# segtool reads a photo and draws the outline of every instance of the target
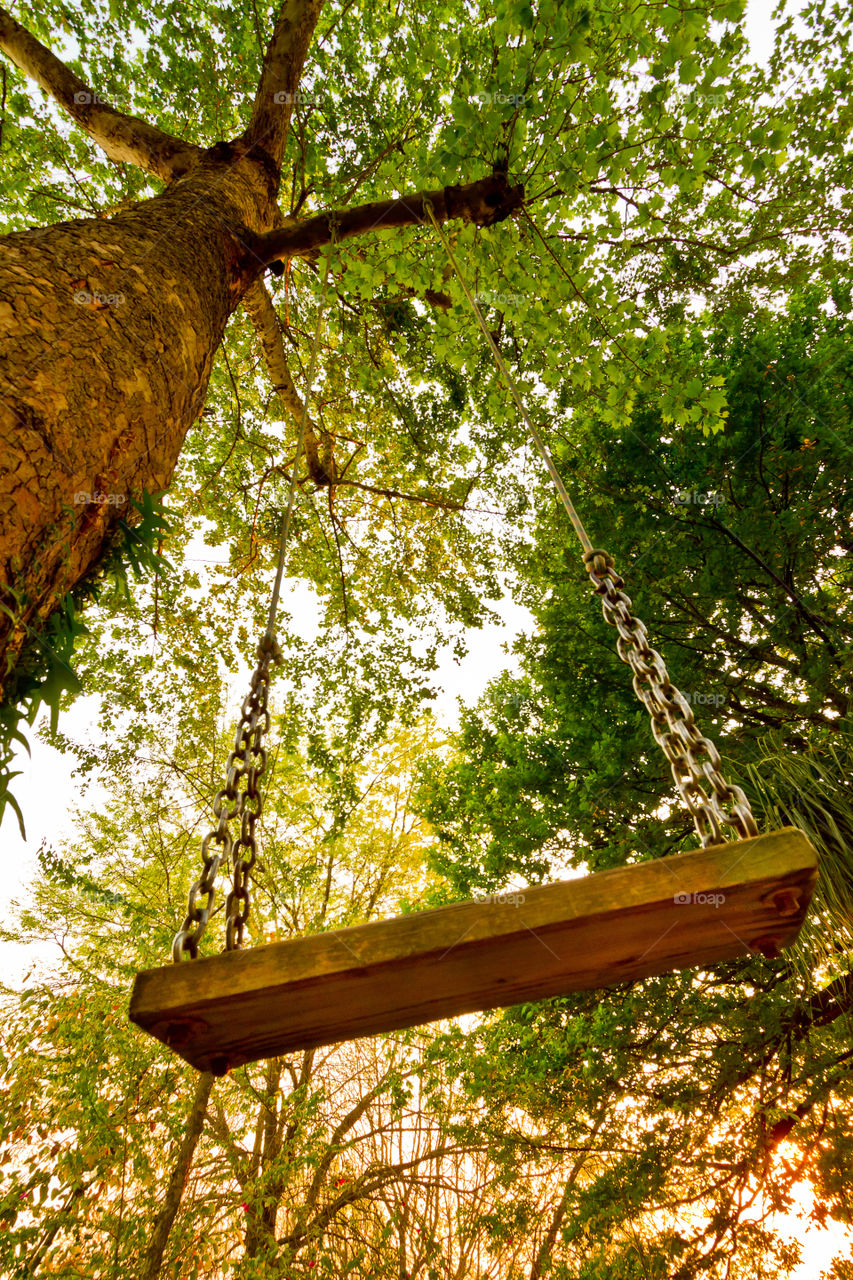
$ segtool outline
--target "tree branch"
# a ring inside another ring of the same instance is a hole
[[[23,27],[4,9],[0,7],[0,48],[24,74],[37,83],[60,104],[114,163],[130,163],[167,182],[188,171],[199,160],[201,149],[161,131],[140,118],[124,114],[104,101],[51,52]]]
[[[456,502],[438,495],[428,494],[411,494],[392,488],[379,487],[353,480],[335,477],[335,488],[350,487],[387,498],[393,498],[426,505],[432,508],[460,512],[468,510],[465,504]]]
[[[279,11],[272,38],[265,54],[261,76],[249,123],[242,138],[247,144],[261,146],[273,159],[276,170],[280,169],[293,107],[299,100],[299,87],[306,54],[322,8],[323,0],[284,0]]]
[[[289,370],[278,317],[271,298],[263,282],[259,280],[254,283],[243,298],[243,304],[258,335],[274,390],[284,411],[298,426],[302,419],[304,404],[297,391]],[[323,451],[326,456],[321,458],[319,437],[326,435],[308,415],[306,419],[303,443],[307,468],[311,479],[319,486],[329,486],[332,466],[327,439]]]
[[[582,1148],[566,1180],[561,1197],[539,1247],[530,1269],[530,1280],[540,1280],[545,1272],[550,1269],[551,1257],[558,1234],[565,1217],[576,1181],[592,1153],[595,1140],[607,1116],[612,1099],[612,1093],[608,1092],[600,1108],[586,1143]]]
[[[714,517],[709,517],[704,523],[720,531],[742,550],[778,585],[795,606],[814,632],[823,640],[832,654],[836,656],[838,652],[836,647],[821,625],[822,621],[814,615],[794,589],[786,584],[767,563],[732,530]]]
[[[244,241],[245,247],[263,266],[283,258],[309,255],[334,239],[341,240],[387,229],[418,225],[427,221],[426,204],[431,204],[436,220],[441,222],[458,218],[482,226],[489,226],[507,218],[522,205],[524,190],[522,186],[510,187],[504,174],[498,174],[461,186],[448,186],[440,190],[416,192],[384,202],[371,202],[344,210],[330,211]]]
[[[173,1223],[178,1212],[207,1113],[207,1108],[214,1080],[210,1072],[198,1075],[194,1096],[184,1127],[184,1134],[162,1203],[161,1208],[155,1220],[141,1270],[144,1280],[154,1280],[162,1274],[161,1268],[164,1254]]]
[[[782,1018],[778,1026],[763,1038],[758,1046],[756,1055],[748,1057],[733,1078],[721,1076],[712,1092],[719,1101],[759,1074],[773,1059],[789,1037],[797,1044],[807,1037],[812,1028],[826,1026],[853,1011],[853,969],[835,978],[825,987],[809,997],[797,1000]]]

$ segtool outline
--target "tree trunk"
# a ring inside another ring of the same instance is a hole
[[[156,1280],[160,1276],[163,1256],[175,1218],[178,1212],[204,1122],[214,1078],[210,1072],[199,1075],[193,1100],[187,1117],[184,1136],[161,1209],[155,1220],[151,1240],[142,1263],[140,1280]]]
[[[0,616],[0,652],[11,666],[30,626],[38,627],[68,590],[97,562],[119,518],[128,514],[130,497],[167,488],[188,429],[201,412],[213,360],[229,317],[262,265],[244,248],[248,237],[281,222],[272,199],[274,176],[270,164],[222,144],[162,194],[108,220],[86,219],[10,235],[0,241],[0,602],[12,613]]]
[[[266,1186],[271,1166],[279,1157],[282,1149],[283,1121],[279,1112],[280,1101],[279,1096],[282,1072],[282,1059],[276,1058],[267,1061],[265,1077],[265,1094],[262,1106],[262,1142],[256,1181],[260,1181],[261,1193],[254,1197],[247,1217],[244,1247],[244,1259],[255,1259],[264,1245],[275,1247],[275,1226],[279,1205],[279,1190]]]

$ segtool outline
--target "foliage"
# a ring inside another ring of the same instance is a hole
[[[22,730],[22,723],[33,724],[42,707],[48,711],[50,731],[56,735],[61,702],[66,695],[75,696],[83,687],[71,663],[75,648],[89,631],[77,613],[88,600],[97,600],[103,583],[119,587],[129,596],[127,567],[138,580],[147,572],[159,573],[170,566],[156,549],[169,529],[162,503],[144,491],[139,501],[132,500],[136,515],[133,523],[123,519],[118,522],[118,536],[90,577],[63,598],[61,605],[50,614],[41,630],[26,625],[27,639],[4,687],[4,702],[0,709],[0,822],[8,804],[17,817],[22,837],[26,838],[23,813],[9,788],[12,780],[20,771],[12,771],[11,766],[21,746],[29,753],[29,744]],[[0,608],[9,613],[8,607],[0,603]]]
[[[778,751],[799,752],[838,740],[849,713],[851,612],[848,549],[851,512],[847,467],[851,446],[850,318],[824,309],[820,292],[809,292],[784,316],[751,317],[708,332],[699,320],[690,341],[706,350],[708,368],[725,372],[729,416],[724,430],[706,438],[665,431],[657,404],[641,402],[618,432],[591,416],[573,415],[557,457],[593,532],[607,527],[607,542],[652,639],[703,728],[718,739],[731,772],[760,761],[762,738],[773,728]],[[543,501],[535,536],[515,557],[518,589],[536,619],[536,631],[520,643],[521,674],[501,677],[462,718],[459,760],[424,773],[423,810],[441,833],[435,865],[466,893],[472,884],[498,888],[511,874],[540,879],[550,865],[586,863],[591,869],[679,849],[691,838],[691,822],[671,800],[670,774],[593,597],[563,512]]]
[[[674,672],[769,808],[842,826],[839,794],[826,792],[828,752],[847,760],[839,729],[849,698],[849,544],[850,400],[847,159],[850,13],[821,0],[782,22],[768,69],[748,60],[739,1],[605,7],[549,0],[391,7],[332,0],[311,50],[283,169],[283,213],[307,213],[503,171],[527,188],[524,216],[491,229],[453,228],[453,243],[501,347],[596,533],[643,578],[638,605]],[[463,310],[463,295],[430,231],[422,226],[336,246],[314,413],[336,464],[336,485],[313,493],[302,476],[280,627],[282,650],[252,923],[253,941],[328,928],[584,863],[590,870],[682,848],[689,836],[628,685],[543,478],[528,463],[522,430]],[[752,960],[507,1012],[245,1068],[214,1087],[162,1271],[174,1276],[465,1278],[785,1275],[793,1260],[767,1213],[788,1206],[803,1175],[817,1186],[817,1215],[850,1218],[849,978],[839,950],[813,972]],[[180,921],[231,736],[229,728],[261,628],[293,451],[293,424],[280,421],[247,317],[236,313],[216,361],[204,415],[190,430],[168,499],[169,529],[145,498],[124,555],[143,580],[105,579],[75,647],[75,671],[102,706],[93,745],[53,738],[77,756],[82,775],[104,770],[112,796],[66,849],[44,849],[31,903],[5,937],[59,942],[63,958],[4,999],[0,1127],[4,1148],[0,1266],[7,1275],[138,1276],[175,1171],[194,1084],[188,1071],[124,1023],[131,972],[161,960]],[[105,98],[180,136],[207,146],[245,127],[273,16],[254,5],[48,1],[19,15]],[[11,68],[2,178],[7,228],[103,214],[153,193],[153,183],[129,166],[114,166]],[[466,629],[486,622],[507,578],[537,624],[520,648],[521,674],[497,680],[448,743],[425,714],[441,646],[464,647]],[[305,258],[269,283],[298,386],[316,316],[316,263]],[[761,789],[783,739],[798,761],[770,793]],[[76,614],[48,641],[67,664]],[[837,916],[845,900],[840,869],[824,908]]]
[[[853,883],[849,852],[853,844],[853,810],[850,793],[852,744],[849,729],[831,736],[821,735],[809,751],[794,755],[785,749],[783,734],[769,734],[761,741],[757,760],[748,766],[748,777],[768,826],[792,825],[805,832],[819,855],[820,875],[813,909],[796,949],[805,965],[813,965],[817,956],[831,964],[834,957],[853,954],[850,923],[853,918]]]

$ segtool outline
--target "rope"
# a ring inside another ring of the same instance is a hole
[[[592,552],[594,547],[576,510],[557,468],[541,434],[532,421],[522,400],[514,380],[489,330],[476,299],[471,294],[458,263],[429,202],[425,199],[424,206],[454,269],[462,289],[486,340],[498,370],[504,379],[521,416],[526,425],[534,445],[544,462],[574,529],[586,554]]]
[[[264,639],[271,642],[274,638],[276,618],[280,596],[286,553],[290,535],[297,480],[298,468],[303,449],[305,432],[308,418],[308,408],[316,374],[331,257],[330,253],[326,255],[315,328],[303,398],[302,412],[297,435],[296,447],[289,488],[287,507],[282,522],[275,578],[271,598],[266,631]],[[331,227],[330,251],[335,246],[335,227]]]

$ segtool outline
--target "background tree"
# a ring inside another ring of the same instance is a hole
[[[487,1110],[489,1145],[515,1170],[531,1148],[530,1132],[513,1120],[519,1110],[539,1124],[544,1149],[562,1154],[570,1141],[561,1129],[594,1114],[610,1088],[597,1150],[543,1239],[543,1262],[559,1276],[776,1275],[792,1258],[766,1228],[766,1213],[789,1205],[795,1183],[807,1172],[818,1188],[818,1216],[832,1210],[849,1222],[849,1210],[834,1189],[850,1155],[841,1117],[847,1114],[851,996],[850,755],[849,484],[850,430],[849,309],[843,288],[832,302],[811,288],[782,316],[740,319],[710,332],[700,322],[689,340],[706,353],[709,372],[724,371],[729,415],[723,432],[700,440],[668,435],[657,406],[640,403],[622,431],[605,430],[595,416],[574,414],[559,457],[593,529],[601,524],[655,645],[704,726],[711,724],[733,776],[744,781],[767,825],[790,822],[806,830],[821,853],[821,879],[813,913],[795,955],[773,964],[746,961],[509,1012],[453,1044],[457,1076]],[[672,782],[588,584],[571,533],[551,502],[542,504],[535,536],[516,559],[519,588],[537,620],[533,633],[518,644],[522,672],[496,679],[478,704],[464,710],[456,753],[423,765],[420,804],[439,835],[431,857],[449,898],[677,851],[694,841],[690,820],[672,800]],[[528,1202],[522,1221],[527,1236],[537,1231],[538,1207]]]

